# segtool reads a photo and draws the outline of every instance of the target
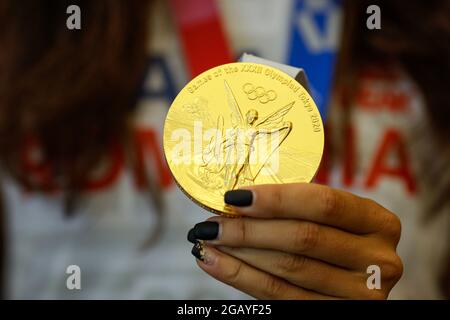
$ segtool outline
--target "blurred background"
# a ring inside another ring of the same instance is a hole
[[[404,275],[391,294],[392,299],[440,299],[449,297],[450,125],[448,85],[450,81],[450,7],[449,1],[239,0],[92,0],[88,1],[24,0],[0,0],[0,20],[3,26],[0,36],[0,201],[2,296],[9,299],[239,299],[247,296],[212,279],[196,267],[185,234],[194,224],[208,217],[209,213],[192,203],[174,184],[162,152],[162,129],[166,113],[173,99],[190,79],[213,66],[235,61],[245,52],[275,61],[304,68],[310,81],[312,94],[326,123],[326,144],[324,157],[315,181],[374,199],[400,217],[403,229],[398,251],[405,265]],[[80,8],[80,29],[76,28],[77,11],[66,11],[71,4]],[[74,289],[73,270],[80,270],[81,282]]]

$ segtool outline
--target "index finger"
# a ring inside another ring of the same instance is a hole
[[[227,192],[225,196],[225,202],[233,206],[236,213],[246,216],[258,218],[284,218],[305,220],[335,227],[361,234],[371,233],[380,231],[393,214],[372,200],[359,197],[350,193],[325,186],[311,183],[294,183],[290,184],[279,184],[257,185]]]

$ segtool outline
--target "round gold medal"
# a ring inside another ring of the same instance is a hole
[[[233,215],[231,208],[223,202],[225,191],[242,188],[256,184],[310,182],[316,174],[322,157],[324,142],[324,134],[322,121],[316,105],[306,90],[294,79],[280,70],[264,65],[252,63],[232,63],[213,68],[196,77],[183,88],[170,107],[164,126],[164,151],[167,162],[177,184],[190,198],[201,206],[215,213],[227,215]]]

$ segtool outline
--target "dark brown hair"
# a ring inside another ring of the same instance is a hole
[[[417,84],[425,98],[429,116],[435,129],[435,133],[446,142],[450,136],[450,127],[447,123],[450,119],[449,97],[450,69],[450,2],[439,0],[422,1],[418,0],[405,1],[399,0],[362,0],[358,1],[346,0],[344,4],[344,19],[341,46],[336,76],[336,83],[346,83],[352,87],[356,70],[367,63],[377,63],[394,62],[401,65]],[[381,30],[369,30],[366,26],[366,20],[369,15],[365,12],[370,5],[379,5],[381,13]]]
[[[113,142],[126,140],[129,115],[135,110],[137,91],[145,71],[149,7],[151,0],[82,0],[78,1],[56,0],[1,0],[0,5],[0,19],[2,26],[0,37],[0,164],[2,173],[11,176],[17,181],[31,189],[38,188],[20,168],[21,149],[30,136],[37,140],[49,165],[53,177],[66,196],[66,211],[71,212],[81,186]],[[66,8],[74,3],[81,8],[82,30],[68,30],[66,26]],[[0,220],[0,227],[3,231],[0,236],[0,247],[4,248],[5,222]],[[3,207],[0,201],[0,216],[6,217],[2,213]]]
[[[36,187],[18,167],[21,148],[30,135],[39,142],[45,156],[49,160],[52,174],[64,190],[77,191],[114,139],[123,139],[129,117],[136,105],[135,97],[145,68],[148,1],[136,0],[103,0],[87,1],[35,0],[13,1],[1,1],[0,19],[6,27],[2,32],[0,40],[0,153],[0,161],[3,168],[17,180],[31,188]],[[70,31],[66,27],[66,8],[75,2],[82,10],[82,29]]]

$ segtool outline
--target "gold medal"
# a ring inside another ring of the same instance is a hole
[[[264,65],[253,63],[232,63],[213,68],[196,77],[183,88],[170,107],[164,126],[164,150],[167,162],[177,184],[190,198],[201,206],[215,213],[227,215],[233,215],[231,208],[224,203],[224,192],[257,184],[310,182],[316,174],[322,157],[324,142],[323,124],[316,105],[306,90],[294,79],[280,70]]]

